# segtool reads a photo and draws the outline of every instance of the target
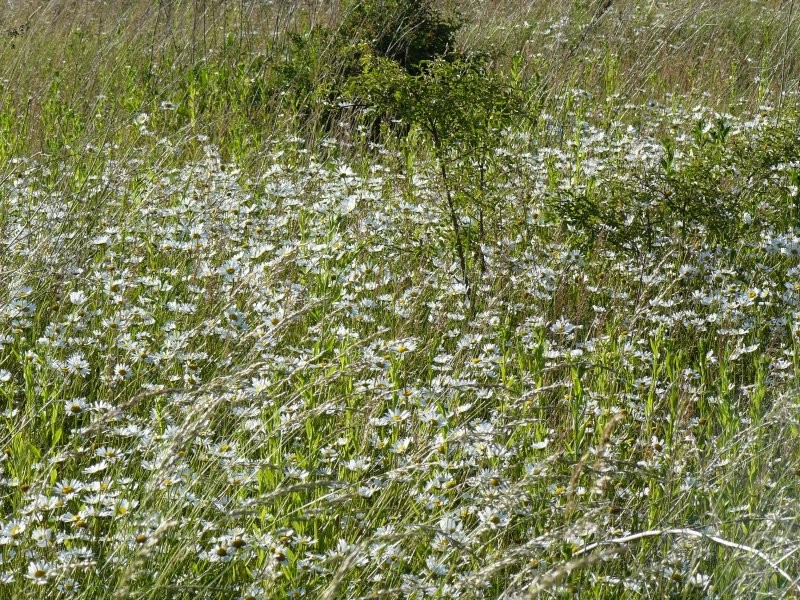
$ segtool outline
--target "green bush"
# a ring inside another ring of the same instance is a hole
[[[368,55],[363,59],[363,73],[351,80],[350,95],[358,103],[365,105],[380,115],[389,115],[420,135],[432,152],[438,169],[447,211],[450,218],[452,241],[465,288],[472,293],[469,256],[471,247],[477,247],[476,257],[483,266],[483,259],[479,249],[485,241],[485,217],[495,210],[486,192],[485,175],[498,159],[495,150],[502,146],[503,130],[513,124],[525,124],[531,113],[528,101],[530,94],[520,87],[516,79],[490,69],[485,56],[474,55],[450,62],[439,60],[422,62],[418,74],[408,73],[396,60]],[[465,220],[478,222],[477,240],[464,224]],[[476,190],[470,194],[462,193],[468,189]]]
[[[711,240],[729,243],[737,234],[739,222],[736,216],[747,202],[745,182],[754,174],[752,160],[739,152],[735,143],[729,139],[725,123],[720,121],[712,128],[701,125],[695,132],[693,141],[678,150],[674,141],[668,138],[662,142],[663,153],[657,168],[647,168],[628,177],[606,181],[600,188],[591,177],[570,187],[551,191],[556,211],[570,231],[578,235],[587,246],[601,240],[618,249],[638,252],[643,249],[650,249],[659,238],[676,235],[686,240],[692,231],[700,231]]]
[[[357,40],[365,42],[374,55],[394,60],[405,70],[413,74],[420,74],[422,62],[454,56],[455,34],[461,26],[460,20],[446,17],[434,7],[430,0],[353,0],[340,29],[345,40]]]
[[[255,60],[240,56],[237,64],[228,66],[199,64],[190,69],[187,79],[179,83],[178,101],[182,117],[193,123],[216,103],[230,101],[230,95],[239,95],[233,104],[244,103],[249,115],[291,115],[295,125],[308,132],[315,130],[329,132],[341,121],[348,122],[353,106],[343,106],[341,101],[351,81],[363,74],[364,59],[367,55],[389,59],[406,73],[419,75],[425,63],[439,59],[451,60],[456,56],[453,50],[455,34],[461,24],[459,20],[446,18],[427,0],[368,0],[362,2],[352,1],[347,5],[339,22],[294,32],[288,31],[278,44]],[[230,89],[231,80],[241,84],[242,89],[237,91]],[[376,135],[381,126],[379,118],[372,129]],[[227,81],[227,86],[210,85],[212,78],[214,82]],[[229,68],[233,68],[240,77],[230,77]]]

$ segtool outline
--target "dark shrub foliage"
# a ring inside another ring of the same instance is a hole
[[[374,55],[392,59],[410,73],[419,74],[421,63],[452,55],[455,35],[461,24],[457,19],[449,19],[436,9],[430,0],[357,0],[352,3],[342,24],[341,32],[347,40],[362,40],[367,44]]]

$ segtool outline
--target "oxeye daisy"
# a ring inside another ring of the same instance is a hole
[[[25,576],[34,583],[40,585],[47,584],[49,580],[56,576],[56,572],[53,564],[45,561],[36,561],[28,564],[27,571]]]
[[[145,544],[151,539],[151,535],[147,532],[141,532],[134,534],[133,539],[134,544],[139,545]]]
[[[25,519],[13,519],[4,525],[0,534],[1,539],[13,543],[19,539],[26,530],[29,522]]]
[[[392,350],[399,355],[403,355],[414,350],[416,347],[416,343],[412,340],[403,340],[394,344]]]
[[[51,544],[53,537],[53,532],[50,528],[42,527],[38,527],[31,532],[31,539],[38,547],[43,548],[47,547]]]
[[[113,447],[107,446],[100,446],[95,451],[95,456],[96,456],[110,462],[112,462],[121,458],[125,455],[123,452]]]
[[[272,560],[276,563],[283,566],[287,565],[289,561],[289,557],[288,552],[286,548],[282,546],[276,546],[272,551]]]
[[[64,409],[66,414],[71,416],[75,416],[79,415],[83,413],[88,409],[88,405],[85,398],[81,397],[82,398],[75,398],[64,401]]]
[[[216,544],[205,553],[205,557],[211,562],[229,562],[235,557],[236,551],[226,544],[221,542]]]
[[[228,532],[226,537],[228,540],[229,546],[238,551],[242,550],[248,546],[248,537],[244,530],[235,530]]]
[[[504,511],[496,509],[490,506],[481,510],[477,515],[480,521],[492,529],[497,529],[507,526],[510,520],[508,516]]]
[[[113,507],[113,517],[116,519],[125,518],[138,504],[138,500],[131,501],[127,499],[122,499],[115,503]]]
[[[64,365],[67,373],[78,375],[84,377],[90,373],[89,363],[81,353],[75,353],[66,359]]]
[[[81,306],[87,301],[88,297],[86,293],[82,290],[78,290],[70,293],[69,295],[69,299],[72,304],[76,306]]]
[[[440,577],[446,575],[449,571],[448,567],[444,563],[439,561],[433,556],[426,557],[426,566],[429,571],[435,576]]]
[[[236,308],[233,307],[228,309],[224,313],[225,321],[230,325],[241,329],[246,327],[246,322],[244,314]]]
[[[229,280],[233,280],[240,273],[241,267],[239,261],[233,260],[229,260],[219,267],[218,271],[225,279]]]
[[[130,365],[125,363],[119,363],[115,365],[113,370],[115,378],[120,379],[127,379],[132,375],[132,371]]]
[[[258,586],[254,584],[250,584],[246,589],[242,591],[239,597],[239,600],[262,600],[267,598],[267,597],[263,589]]]
[[[396,425],[401,423],[410,418],[411,414],[407,409],[395,408],[387,411],[380,420],[380,424],[391,425]]]
[[[74,498],[83,488],[83,483],[75,479],[58,482],[53,489],[54,493],[66,500]]]
[[[405,437],[395,442],[392,446],[392,452],[398,454],[405,454],[411,445],[413,439],[409,437]]]
[[[266,324],[271,327],[276,327],[284,321],[285,317],[285,313],[283,309],[277,309],[270,314],[264,315],[263,319]]]
[[[433,551],[441,553],[448,552],[453,546],[453,544],[448,536],[437,533],[431,543],[431,547]]]
[[[78,581],[74,579],[70,578],[60,580],[57,584],[57,588],[64,594],[68,596],[78,593],[81,587]]]

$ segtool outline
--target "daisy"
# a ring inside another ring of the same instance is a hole
[[[29,563],[25,577],[29,579],[34,583],[38,585],[43,585],[47,583],[49,579],[53,578],[56,573],[53,564],[43,561],[37,561]]]
[[[61,481],[56,484],[53,489],[54,492],[65,500],[69,500],[76,497],[78,493],[80,493],[83,488],[83,483],[75,479],[65,481]]]
[[[69,416],[75,416],[79,415],[83,413],[88,409],[88,405],[84,396],[79,398],[75,398],[64,401],[64,409],[65,413]]]

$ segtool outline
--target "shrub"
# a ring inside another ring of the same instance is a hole
[[[639,169],[631,174],[604,182],[602,187],[596,185],[592,177],[568,188],[552,190],[556,211],[570,231],[578,235],[586,246],[600,239],[617,249],[637,253],[644,248],[649,250],[660,237],[679,235],[685,242],[691,231],[699,230],[710,239],[728,243],[736,236],[739,223],[737,215],[746,199],[744,193],[749,165],[737,154],[723,122],[719,122],[713,129],[702,127],[697,130],[691,143],[678,149],[674,141],[668,138],[662,142],[662,158],[654,168]]]
[[[412,74],[420,74],[423,62],[454,56],[453,51],[456,33],[461,26],[460,19],[447,18],[433,6],[432,0],[355,0],[351,5],[343,22],[340,31],[344,39],[364,41],[374,55],[396,61],[403,69]]]
[[[484,242],[484,213],[492,208],[487,200],[484,177],[492,162],[499,159],[494,151],[502,145],[503,130],[513,124],[523,125],[528,116],[526,101],[529,96],[511,79],[488,68],[485,56],[466,57],[450,62],[439,60],[421,63],[418,74],[409,73],[395,60],[367,55],[363,61],[363,73],[351,80],[350,95],[382,115],[390,115],[421,135],[432,150],[440,176],[451,227],[452,239],[463,283],[468,293],[472,292],[469,261],[472,232],[464,226],[464,220],[478,221],[477,248]],[[460,193],[467,189],[478,190],[475,194]]]
[[[363,73],[364,57],[368,55],[390,60],[406,73],[418,75],[426,62],[441,59],[454,59],[453,47],[455,34],[461,24],[459,20],[445,18],[429,0],[354,0],[345,7],[344,16],[338,25],[316,27],[304,31],[287,33],[279,54],[269,59],[273,61],[254,78],[253,91],[250,96],[254,102],[267,102],[277,99],[279,110],[293,116],[303,127],[317,128],[329,132],[347,113],[349,108],[342,109],[340,101],[350,81]],[[379,118],[370,130],[376,135],[380,128]]]

